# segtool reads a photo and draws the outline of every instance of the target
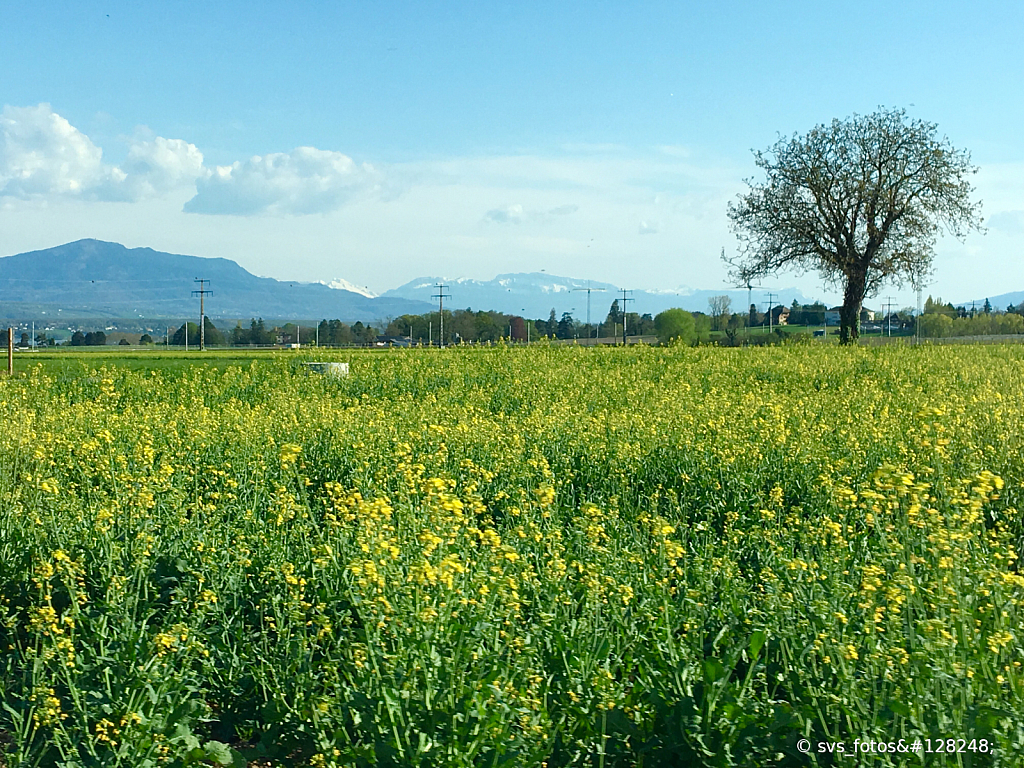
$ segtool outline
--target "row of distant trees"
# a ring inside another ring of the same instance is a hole
[[[1024,318],[1021,314],[1002,312],[980,313],[972,317],[952,317],[946,314],[935,313],[922,315],[919,321],[921,336],[927,338],[940,338],[965,336],[1007,335],[1024,333]]]
[[[919,320],[921,337],[938,338],[971,336],[1024,334],[1024,303],[1008,306],[1005,311],[996,310],[987,298],[981,308],[956,306],[941,299],[929,296],[925,304],[923,313]]]
[[[70,340],[70,346],[104,346],[106,343],[106,334],[102,331],[89,332],[85,333],[76,330],[73,334]]]
[[[514,341],[537,340],[544,338],[568,340],[593,337],[610,338],[621,338],[624,323],[629,336],[654,336],[659,334],[655,317],[648,313],[623,312],[617,299],[612,301],[604,320],[596,323],[587,323],[576,318],[569,312],[563,312],[560,317],[553,308],[547,318],[529,319],[519,316],[486,311],[458,310],[444,312],[444,329],[445,343],[492,341],[508,337]],[[725,308],[719,313],[714,307],[711,314],[673,310],[687,313],[692,321],[694,341],[708,337],[712,331],[741,327],[750,324],[759,325],[766,316],[755,312],[749,315],[727,313],[729,304],[716,305]],[[417,342],[439,342],[440,315],[436,312],[420,315],[403,315],[390,321],[385,330],[386,336],[409,338]],[[824,318],[824,305],[811,305],[817,310],[822,322]]]
[[[675,339],[686,342],[708,340],[715,331],[730,337],[739,329],[767,325],[769,316],[751,305],[746,313],[732,312],[730,296],[722,295],[709,298],[709,313],[670,309],[656,316],[622,311],[617,299],[612,302],[603,323],[586,324],[565,311],[560,318],[553,308],[547,319],[531,319],[491,311],[445,310],[443,320],[445,344],[496,341],[507,337],[515,341],[531,339],[620,338],[624,321],[630,336],[657,336],[663,343]],[[337,319],[321,321],[317,326],[302,326],[292,323],[269,327],[262,318],[252,318],[247,328],[240,322],[225,335],[207,316],[205,323],[205,343],[209,346],[264,346],[299,343],[326,346],[362,345],[385,339],[408,339],[415,343],[439,343],[442,316],[435,312],[421,315],[402,315],[378,326],[359,322],[348,324]],[[919,321],[921,336],[932,338],[959,336],[1024,333],[1024,303],[996,311],[987,299],[981,308],[958,307],[929,296],[920,319],[909,308],[892,312],[892,327],[913,330]],[[789,307],[788,325],[821,326],[825,321],[826,306],[819,302],[804,305],[794,300]],[[200,346],[199,324],[185,322],[169,338],[173,346]],[[108,342],[104,331],[74,333],[70,341],[71,346],[103,346]],[[154,342],[148,333],[139,340],[144,344]]]
[[[944,303],[941,297],[933,298],[929,296],[924,305],[923,314],[934,314],[945,315],[952,318],[973,318],[979,315],[1003,314],[1024,315],[1024,301],[1017,305],[1009,305],[1004,312],[993,307],[990,301],[986,299],[981,307],[961,305],[956,307],[951,303]]]
[[[564,312],[559,319],[553,308],[546,320],[539,319],[532,322],[535,329],[534,336],[538,338],[544,336],[551,338],[564,339],[599,337],[621,337],[624,323],[629,335],[643,336],[655,334],[654,324],[652,315],[625,311],[621,308],[618,298],[611,302],[609,309],[603,322],[589,323],[575,319],[570,312]]]

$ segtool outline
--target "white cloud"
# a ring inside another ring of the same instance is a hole
[[[520,223],[523,217],[523,207],[519,203],[501,208],[492,209],[486,212],[484,216],[485,220],[497,223]]]
[[[193,182],[204,173],[202,155],[195,146],[181,140],[156,137],[151,141],[136,141],[130,147],[124,169],[102,162],[102,150],[46,103],[31,107],[4,107],[0,115],[0,195],[24,199],[73,198],[110,201],[140,200],[159,195]]]
[[[548,213],[552,215],[559,215],[559,216],[572,214],[578,211],[579,207],[573,204],[565,204],[549,209]]]
[[[137,137],[129,142],[127,156],[121,166],[103,163],[103,150],[45,103],[32,107],[4,107],[0,115],[0,197],[39,200],[71,199],[138,202],[163,196],[170,192],[193,187],[197,190],[185,206],[185,212],[234,215],[326,213],[337,209],[348,201],[374,193],[383,199],[396,193],[385,188],[383,178],[370,164],[358,164],[344,154],[304,146],[287,153],[268,154],[212,170],[205,167],[202,151],[184,140],[152,136]]]
[[[209,172],[203,165],[203,155],[196,146],[179,139],[167,139],[159,136],[150,141],[136,141],[131,146],[123,168],[127,176],[125,183],[131,199],[141,199],[159,195],[195,183],[197,179],[207,176]]]
[[[525,222],[542,223],[551,221],[553,217],[562,217],[571,215],[579,211],[579,206],[574,204],[566,204],[550,207],[545,210],[527,210],[520,204],[515,204],[489,210],[483,215],[486,222],[519,224]]]
[[[639,224],[638,231],[638,235],[647,235],[656,234],[658,231],[658,226],[656,222],[645,220],[641,220]]]
[[[296,215],[331,212],[350,200],[381,192],[383,187],[382,176],[370,164],[358,164],[345,154],[308,147],[300,147],[290,152],[255,156],[245,162],[236,162],[230,166],[219,166],[208,176],[197,179],[197,193],[184,207],[185,212],[212,214],[249,215],[264,213]]]
[[[53,112],[47,103],[32,107],[17,107],[5,106],[0,114],[0,195],[21,198],[53,196],[97,196],[122,182],[125,174],[117,168],[102,164],[102,150],[61,116]]]

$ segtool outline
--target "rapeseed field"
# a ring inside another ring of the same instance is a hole
[[[343,380],[306,374],[293,356],[219,370],[199,365],[173,373],[109,367],[47,374],[41,368],[0,383],[0,760],[8,766],[520,766],[1021,765],[1024,750],[1024,576],[1020,567],[1024,481],[1024,350],[1018,347],[750,348],[591,349],[542,347],[332,353],[352,366]],[[849,756],[854,740],[964,740],[963,749]],[[817,746],[845,742],[845,760]]]

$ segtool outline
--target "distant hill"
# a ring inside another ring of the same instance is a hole
[[[381,296],[436,302],[430,295],[437,293],[435,284],[445,282],[452,297],[445,303],[452,308],[488,309],[535,318],[546,318],[553,307],[558,316],[569,310],[577,320],[586,320],[588,284],[591,289],[591,318],[593,322],[603,321],[613,300],[621,295],[621,288],[608,283],[556,276],[543,273],[513,273],[500,275],[489,281],[466,279],[451,280],[433,277],[422,277],[386,292]],[[745,289],[696,290],[681,288],[675,290],[655,291],[634,290],[630,294],[629,311],[656,314],[666,309],[676,307],[692,311],[708,312],[708,298],[725,294],[732,298],[732,312],[745,312],[748,308],[748,295]],[[775,292],[774,303],[792,304],[794,298],[801,303],[811,303],[798,289],[790,288]],[[766,292],[756,289],[751,298],[764,311],[766,304]]]
[[[129,249],[119,244],[87,239],[52,248],[0,258],[0,315],[11,318],[45,317],[174,318],[197,316],[199,302],[190,292],[198,287],[193,278],[207,278],[212,295],[206,298],[206,312],[212,319],[261,317],[288,320],[340,319],[347,322],[368,322],[392,316],[430,311],[431,305],[416,300],[397,297],[376,298],[319,284],[288,282],[254,276],[233,261],[222,258],[205,258],[159,252],[148,248]]]

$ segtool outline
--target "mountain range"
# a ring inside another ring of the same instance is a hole
[[[163,253],[149,248],[129,249],[120,244],[88,239],[51,248],[0,258],[0,318],[16,320],[59,318],[178,319],[198,315],[197,278],[213,293],[206,298],[206,314],[214,319],[316,320],[322,318],[368,323],[405,314],[421,314],[436,310],[438,285],[444,284],[448,309],[490,310],[533,318],[546,318],[553,309],[559,318],[564,311],[581,321],[591,320],[603,320],[613,299],[623,300],[621,288],[609,283],[537,273],[508,273],[486,280],[419,277],[378,296],[341,278],[327,283],[307,283],[254,276],[232,260]],[[628,311],[655,314],[671,307],[707,312],[710,297],[728,295],[733,312],[745,312],[751,300],[764,310],[768,296],[762,288],[750,293],[744,289],[696,290],[683,287],[666,290],[635,290],[627,292]],[[773,304],[811,303],[798,288],[787,288],[772,294]],[[989,297],[997,310],[1024,301],[1024,291]]]
[[[613,300],[618,299],[622,304],[622,290],[613,284],[551,275],[542,272],[503,274],[487,281],[464,279],[449,280],[435,277],[418,278],[385,293],[381,296],[437,302],[430,297],[438,292],[437,285],[443,283],[451,297],[445,303],[454,308],[491,309],[505,313],[545,319],[553,308],[558,316],[568,310],[576,320],[587,320],[588,289],[589,293],[591,319],[595,322],[603,321]],[[627,291],[628,311],[654,315],[668,308],[681,308],[691,311],[709,312],[708,299],[714,296],[730,296],[732,312],[745,312],[751,300],[764,310],[768,295],[760,289],[748,296],[747,289],[696,290],[682,287],[677,289],[656,291],[634,290]],[[811,302],[797,288],[787,288],[773,293],[773,303],[791,304],[795,300],[805,304]]]
[[[413,299],[368,296],[358,292],[315,283],[288,282],[254,276],[232,260],[165,253],[146,248],[129,249],[120,244],[88,239],[51,248],[0,258],[0,316],[13,319],[66,317],[71,318],[177,318],[198,316],[199,301],[191,292],[201,287],[194,279],[202,278],[211,294],[205,300],[205,313],[213,319],[261,317],[278,320],[308,320],[326,318],[368,323],[399,314],[429,312],[433,305]]]
[[[437,284],[444,283],[450,296],[445,305],[460,308],[489,309],[543,319],[554,309],[560,318],[562,311],[570,311],[576,320],[586,320],[588,286],[591,291],[591,317],[594,322],[603,321],[612,300],[622,298],[622,289],[609,283],[554,276],[543,273],[506,273],[488,281],[429,277],[418,278],[384,293],[383,297],[415,299],[436,303]],[[747,289],[724,288],[715,290],[680,287],[676,289],[628,291],[629,311],[656,314],[666,309],[677,307],[693,312],[709,313],[709,298],[725,295],[730,298],[732,312],[745,312],[753,301],[761,312],[766,309],[769,295],[764,288],[756,288],[748,293]],[[812,303],[819,297],[809,298],[797,288],[781,288],[771,294],[773,304],[791,305],[794,300],[802,304]],[[991,305],[999,311],[1010,305],[1018,306],[1024,299],[1024,290],[989,297]],[[983,307],[983,299],[954,302],[955,306]],[[865,306],[878,310],[882,310],[881,297],[866,300]]]

